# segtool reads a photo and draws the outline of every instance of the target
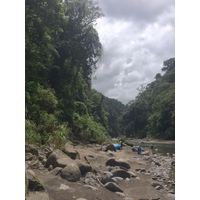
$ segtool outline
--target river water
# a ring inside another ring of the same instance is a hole
[[[175,143],[172,144],[170,143],[171,144],[161,143],[160,142],[158,143],[141,142],[137,141],[135,142],[134,140],[134,146],[139,146],[146,150],[149,150],[152,144],[154,144],[154,153],[159,154],[163,156],[168,156],[173,157],[173,153],[175,156]],[[174,183],[175,181],[175,167],[174,165],[170,171],[170,175],[169,173],[170,181],[171,179]]]
[[[156,143],[145,142],[141,141],[143,142],[137,141],[133,141],[129,140],[134,143],[134,146],[139,146],[143,148],[144,149],[149,150],[152,144],[154,144],[154,153],[155,153],[159,154],[163,156],[167,156],[168,153],[172,158],[173,154],[175,154],[175,143],[170,144],[172,143],[167,144],[169,143],[160,143],[162,142]]]

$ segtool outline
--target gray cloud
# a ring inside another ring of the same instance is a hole
[[[104,50],[99,69],[96,74],[97,79],[93,81],[93,87],[108,97],[117,99],[125,104],[134,99],[138,92],[137,88],[141,85],[145,85],[153,81],[156,74],[161,72],[163,61],[175,56],[174,10],[174,0],[164,0],[160,1],[154,0],[149,1],[143,0],[99,0],[99,4],[105,14],[105,17],[98,20],[96,28],[98,32]]]

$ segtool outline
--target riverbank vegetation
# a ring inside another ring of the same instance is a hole
[[[117,100],[106,97],[99,92],[93,89],[91,84],[92,76],[97,67],[102,54],[103,49],[99,39],[98,34],[94,27],[96,20],[104,15],[101,10],[92,0],[72,0],[63,2],[59,0],[26,0],[25,4],[25,95],[25,133],[26,143],[40,144],[53,143],[58,147],[62,146],[68,139],[77,140],[84,142],[94,142],[101,143],[109,138],[122,136],[143,138],[148,136],[154,138],[171,139],[175,139],[174,125],[175,111],[174,113],[175,100],[174,96],[175,78],[175,59],[172,58],[164,62],[163,75],[157,74],[154,81],[147,86],[142,88],[135,100],[131,101],[127,106]]]

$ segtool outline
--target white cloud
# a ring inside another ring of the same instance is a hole
[[[174,45],[175,41],[174,24],[174,0],[164,0],[160,1],[154,0],[149,1],[143,0],[126,0],[122,1],[116,0],[99,0],[100,6],[105,14],[105,17],[98,20],[96,28],[98,32],[104,50],[99,70],[97,72],[97,79],[93,81],[93,87],[104,94],[106,96],[117,99],[125,104],[134,99],[138,92],[137,88],[141,85],[145,85],[153,81],[156,74],[161,72],[163,61],[175,56],[175,49]]]

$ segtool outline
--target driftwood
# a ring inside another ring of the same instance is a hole
[[[84,158],[88,164],[92,167],[92,172],[94,173],[95,177],[95,178],[97,182],[98,183],[103,187],[105,187],[100,181],[98,177],[97,176],[97,170],[95,169],[94,168],[88,160],[86,156],[84,156]]]

